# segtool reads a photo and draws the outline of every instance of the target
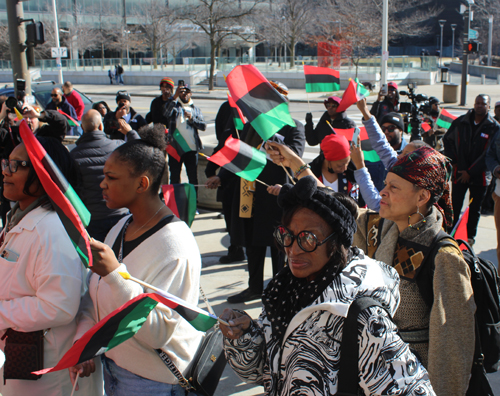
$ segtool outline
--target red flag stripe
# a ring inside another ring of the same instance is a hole
[[[170,208],[176,217],[180,218],[180,216],[175,197],[174,185],[161,185],[162,189],[166,206]]]
[[[231,163],[237,157],[240,150],[240,139],[235,139],[231,136],[229,136],[225,143],[223,148],[216,153],[211,156],[211,158],[215,157],[219,159],[217,163],[221,166],[225,164]],[[230,148],[232,150],[224,150],[224,147]]]
[[[231,107],[236,109],[240,118],[241,119],[243,124],[246,124],[245,119],[240,109],[235,102],[229,93],[228,94],[228,100],[229,104]]]
[[[230,90],[232,98],[236,102],[260,84],[265,83],[269,85],[273,89],[264,75],[253,65],[241,65],[229,73],[226,79],[226,83]]]
[[[307,75],[332,75],[338,78],[339,78],[339,71],[332,69],[323,67],[319,67],[304,65],[304,74]]]

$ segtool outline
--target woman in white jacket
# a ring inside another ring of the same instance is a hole
[[[145,291],[142,286],[122,278],[119,272],[127,272],[139,279],[171,293],[192,304],[197,305],[201,264],[201,258],[194,236],[186,224],[174,216],[171,211],[159,198],[158,193],[165,166],[165,149],[164,127],[156,126],[141,129],[140,134],[142,139],[128,142],[116,149],[107,160],[104,168],[103,195],[109,208],[128,208],[131,214],[118,222],[109,232],[104,244],[97,241],[91,241],[94,260],[93,273],[89,280],[89,290],[82,303],[82,312],[75,341],[94,324],[117,308]],[[105,387],[107,396],[142,395],[185,395],[183,389],[155,351],[159,347],[166,353],[181,372],[185,371],[194,355],[201,340],[201,334],[176,313],[168,309],[154,309],[135,336],[102,355]],[[70,370],[73,376],[81,369],[81,376],[89,375],[92,370],[91,364],[82,364]]]
[[[3,159],[1,165],[3,176],[3,192],[6,198],[17,203],[7,215],[7,223],[0,236],[0,336],[10,329],[24,333],[42,330],[44,349],[43,368],[53,367],[71,346],[76,330],[76,316],[79,307],[85,271],[71,241],[40,183],[29,158],[24,144],[20,144],[13,150],[8,159]],[[14,379],[0,380],[0,393],[4,396],[34,395],[45,396],[70,395],[72,387],[66,372],[56,372],[43,375],[39,380],[22,380]],[[71,182],[72,161],[66,148],[59,142],[51,138],[38,138],[50,156]],[[99,375],[91,380],[83,381],[81,387],[84,395],[102,395],[102,380],[99,390]],[[0,348],[4,351],[5,339],[0,344]],[[8,359],[4,365],[10,364]]]

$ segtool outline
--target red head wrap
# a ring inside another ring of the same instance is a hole
[[[322,141],[320,147],[327,161],[336,161],[341,160],[347,158],[350,154],[350,146],[348,140],[344,136],[335,134],[331,134],[326,136]]]
[[[424,146],[410,153],[399,159],[389,171],[416,185],[427,190],[431,193],[435,201],[434,203],[443,215],[443,222],[447,227],[451,227],[453,220],[453,211],[450,194],[449,181],[452,170],[451,161],[446,157],[434,149]]]

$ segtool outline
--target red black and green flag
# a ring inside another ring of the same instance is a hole
[[[208,331],[217,321],[216,317],[173,296],[162,295],[158,293],[143,293],[126,303],[105,317],[84,334],[68,351],[54,367],[41,370],[34,373],[40,375],[69,368],[100,355],[115,347],[134,336],[144,323],[152,310],[156,307],[158,303],[162,303],[176,312],[185,319],[196,329],[200,331]]]
[[[441,109],[441,110],[438,117],[436,121],[436,126],[441,128],[448,129],[449,129],[452,123],[458,117],[453,115],[446,110],[445,109]]]
[[[187,223],[190,228],[195,217],[197,207],[196,192],[195,187],[191,184],[183,183],[185,184],[176,184],[162,185],[162,189],[166,206],[170,208],[177,217]]]
[[[306,93],[319,92],[332,92],[340,90],[340,84],[339,71],[324,67],[320,67],[310,66],[304,65],[305,83]]]
[[[90,220],[90,214],[85,206],[59,169],[33,134],[24,119],[20,125],[19,129],[20,135],[26,147],[31,162],[42,185],[49,198],[84,265],[88,267],[92,266],[92,257],[88,235],[85,229]]]
[[[380,158],[376,152],[372,147],[365,127],[361,127],[359,130],[359,135],[361,143],[361,148],[363,152],[364,160],[370,162],[376,162],[380,161]],[[337,134],[344,135],[349,142],[357,140],[357,136],[353,136],[358,128],[343,129],[335,128],[334,131]]]
[[[68,123],[71,127],[80,126],[80,123],[69,115],[61,110],[61,109],[56,110],[61,114],[65,116],[67,119]]]
[[[347,88],[342,97],[341,103],[339,105],[336,112],[341,112],[347,110],[347,108],[361,100],[369,95],[369,91],[359,82],[357,78],[355,80],[351,79]]]
[[[294,127],[296,126],[289,112],[288,103],[284,97],[275,90],[261,72],[254,65],[239,65],[234,68],[226,78],[226,82],[233,99],[244,115],[263,140],[267,140],[284,127],[288,125]]]
[[[267,161],[266,154],[237,139],[230,136],[226,141],[224,147],[207,159],[228,170],[246,180],[251,181],[255,181],[265,167]]]
[[[166,149],[167,153],[180,162],[180,159],[183,154],[192,150],[178,129],[176,129],[168,140],[168,144]]]
[[[228,102],[231,108],[232,114],[233,119],[236,130],[241,131],[242,131],[245,123],[244,117],[241,111],[236,104],[230,94],[228,94]]]

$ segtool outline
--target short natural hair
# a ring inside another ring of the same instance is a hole
[[[70,89],[74,86],[73,85],[70,81],[66,81],[63,85],[65,87],[69,89]]]

